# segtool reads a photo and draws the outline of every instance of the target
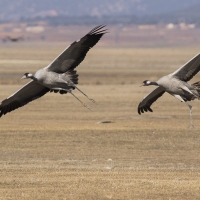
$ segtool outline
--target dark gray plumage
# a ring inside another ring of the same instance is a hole
[[[76,84],[78,84],[78,75],[74,69],[83,61],[87,53],[100,39],[106,32],[106,30],[102,28],[106,27],[101,25],[96,27],[78,41],[73,42],[70,46],[63,51],[51,64],[44,68],[39,70],[33,75],[30,73],[25,73],[22,78],[28,78],[33,79],[19,90],[1,102],[0,107],[0,117],[5,114],[14,110],[44,95],[48,92],[58,92],[61,94],[70,93],[86,107],[89,108],[85,104],[76,97],[72,92],[75,88],[78,90],[90,100],[94,102],[94,100],[90,98],[78,88],[77,88]]]
[[[197,82],[193,84],[189,84],[187,81],[191,80],[200,70],[200,54],[198,54],[184,65],[177,70],[173,73],[168,75],[161,78],[156,82],[152,82],[147,80],[143,82],[143,86],[145,86],[154,85],[159,86],[146,96],[143,99],[139,104],[138,107],[138,113],[140,114],[148,111],[153,112],[152,108],[151,110],[151,105],[160,97],[166,92],[167,92],[186,104],[189,107],[190,111],[191,127],[193,127],[192,120],[192,106],[187,103],[187,101],[190,101],[196,99],[200,99],[200,82]]]

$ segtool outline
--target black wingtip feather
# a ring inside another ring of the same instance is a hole
[[[149,111],[147,109],[144,105],[144,111],[147,112]]]
[[[149,106],[147,107],[148,111],[153,112],[153,111]]]
[[[100,25],[96,27],[91,30],[87,35],[98,35],[102,34],[102,35],[108,32],[105,32],[109,29],[102,29],[107,25]]]
[[[98,26],[97,26],[91,30],[88,34],[92,34],[96,32],[101,29],[102,29],[107,25],[100,25]]]

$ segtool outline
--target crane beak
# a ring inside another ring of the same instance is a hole
[[[145,86],[143,85],[145,84],[138,86],[140,87]]]
[[[26,79],[27,77],[25,75],[20,79]]]

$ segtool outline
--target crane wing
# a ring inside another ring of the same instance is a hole
[[[200,54],[198,54],[190,60],[184,65],[177,70],[173,73],[171,74],[174,76],[183,81],[187,81],[186,82],[193,78],[193,76],[195,76],[200,70]]]
[[[12,95],[4,100],[0,103],[0,117],[3,115],[25,105],[26,104],[42,96],[48,92],[49,92],[49,88],[43,86],[35,81],[31,81],[28,83]]]
[[[70,46],[63,51],[47,68],[50,71],[61,73],[67,72],[69,70],[76,68],[84,59],[87,53],[100,39],[106,32],[107,31],[102,29],[106,26],[98,26],[93,29],[87,34],[78,41],[73,42]]]
[[[165,93],[164,89],[159,86],[142,99],[143,100],[139,103],[138,108],[138,114],[139,114],[150,111],[150,112],[154,112],[153,111],[150,107],[155,101]]]

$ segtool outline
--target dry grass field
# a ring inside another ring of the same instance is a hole
[[[105,200],[109,199],[118,200],[149,199],[200,199],[200,194],[200,102],[196,101],[190,102],[193,106],[193,114],[195,129],[189,129],[189,109],[184,104],[167,94],[163,95],[153,106],[154,113],[147,113],[141,116],[137,114],[137,107],[140,100],[154,87],[139,87],[145,79],[156,80],[161,76],[172,72],[190,59],[199,52],[200,47],[196,46],[187,47],[147,48],[124,48],[104,47],[100,45],[88,53],[87,57],[77,69],[79,73],[79,88],[97,101],[98,105],[93,104],[77,91],[73,91],[81,100],[91,106],[93,112],[89,111],[70,95],[49,94],[17,110],[2,117],[0,123],[0,200],[21,199],[33,200],[38,199],[71,199],[80,200],[84,199],[91,200],[95,199]],[[45,43],[16,43],[2,45],[0,49],[0,100],[4,99],[20,88],[26,81],[20,79],[25,72],[33,72],[49,64],[68,44],[55,43],[50,45]],[[200,80],[199,74],[192,81]]]

